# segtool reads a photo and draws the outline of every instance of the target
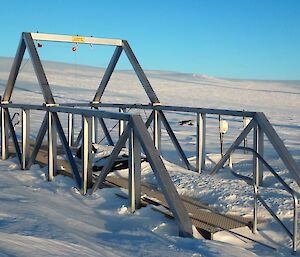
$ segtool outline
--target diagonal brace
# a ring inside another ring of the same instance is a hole
[[[57,131],[58,134],[63,147],[67,155],[68,160],[71,167],[74,178],[79,188],[81,189],[82,183],[81,178],[79,173],[78,168],[75,161],[71,150],[69,146],[65,135],[60,121],[58,116],[57,113],[53,112],[53,117],[55,125],[56,125]]]
[[[22,164],[22,156],[19,144],[17,138],[12,121],[11,120],[10,114],[8,110],[9,109],[4,109],[4,111],[8,114],[6,115],[9,126],[9,128],[13,141],[16,152],[18,158],[19,160],[21,166]]]
[[[192,170],[192,167],[187,158],[181,146],[176,137],[174,132],[173,131],[164,114],[162,111],[159,111],[160,116],[170,138],[172,142],[180,157],[184,163],[186,165],[187,169]]]
[[[217,173],[219,169],[221,169],[226,162],[230,157],[230,155],[235,149],[235,148],[239,146],[250,132],[255,125],[256,125],[256,122],[253,118],[251,121],[241,133],[235,141],[229,148],[225,154],[223,158],[221,158],[221,159],[213,169],[211,173],[211,175],[213,175]]]
[[[129,136],[129,129],[130,131],[129,125],[127,125],[123,133],[120,137],[111,154],[102,170],[94,185],[92,189],[91,194],[95,192],[98,188],[100,186],[101,186],[109,172],[110,172],[114,164],[117,157],[124,146]]]
[[[36,159],[36,157],[41,146],[45,135],[46,133],[48,124],[47,113],[46,113],[42,122],[40,129],[36,138],[36,143],[32,152],[31,156],[29,160],[26,168],[30,168],[35,161]]]

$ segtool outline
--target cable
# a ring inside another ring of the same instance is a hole
[[[110,134],[113,130],[120,122],[119,120],[108,132]],[[99,144],[101,144],[106,137],[105,135],[98,143]],[[148,120],[148,117],[146,112],[144,108],[143,110],[145,115],[146,120]],[[128,112],[132,109],[133,109],[135,104],[133,106],[129,108],[127,112]],[[151,125],[150,127],[151,131],[153,132]]]
[[[19,74],[22,72],[29,60],[29,57],[24,64],[23,64],[18,73]]]
[[[145,109],[142,109],[145,115],[146,121],[147,121],[149,117],[148,117],[146,112]],[[149,126],[151,130],[152,134],[153,132],[153,130],[151,126]]]
[[[119,120],[108,132],[110,134],[113,130],[120,122]],[[100,143],[107,137],[105,136],[98,142],[98,144],[102,144]],[[128,112],[134,107],[130,107],[132,108],[129,108],[127,112]]]

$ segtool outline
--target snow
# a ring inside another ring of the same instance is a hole
[[[141,209],[131,215],[126,206],[128,200],[116,197],[116,193],[122,193],[119,188],[98,190],[93,196],[81,196],[74,187],[75,183],[68,177],[58,176],[50,183],[46,181],[45,169],[40,169],[37,164],[29,171],[19,171],[16,158],[0,162],[1,169],[0,178],[1,182],[0,197],[1,201],[0,220],[0,242],[1,256],[73,256],[77,254],[81,256],[166,256],[170,255],[177,256],[228,256],[233,246],[207,241],[182,238],[177,236],[177,228],[173,221],[152,210],[150,206]],[[235,247],[236,251],[233,256],[256,256],[241,248]]]
[[[215,236],[216,241],[179,238],[175,222],[154,211],[150,206],[143,208],[132,214],[127,209],[127,200],[116,196],[122,189],[101,189],[91,196],[81,196],[77,190],[73,181],[67,177],[58,176],[50,183],[46,181],[46,169],[35,165],[30,170],[20,171],[15,158],[0,162],[0,197],[1,201],[0,216],[0,256],[73,256],[77,254],[85,256],[254,256],[289,256],[291,252],[291,241],[282,229],[270,216],[262,206],[259,210],[259,219],[264,222],[259,224],[259,234],[253,235],[249,229],[241,228],[234,231],[243,234],[277,248],[277,251],[231,234],[227,232],[218,232]],[[257,111],[263,111],[267,116],[297,162],[300,166],[300,111],[299,107],[300,93],[300,81],[265,81],[233,80],[197,74],[186,74],[156,71],[148,71],[147,75],[162,104]],[[237,213],[247,216],[252,216],[253,188],[245,182],[233,176],[228,169],[223,169],[215,176],[210,176],[209,171],[220,158],[218,138],[218,117],[208,116],[207,125],[207,156],[206,171],[199,175],[170,162],[182,165],[164,130],[162,136],[163,152],[166,166],[180,194],[191,196],[224,213]],[[45,68],[51,87],[58,102],[91,101],[104,70],[85,66],[73,66],[68,64],[45,62]],[[126,71],[117,71],[113,76],[103,97],[103,102],[136,103],[149,103],[134,73]],[[292,199],[271,174],[265,171],[265,188],[261,190],[263,197],[289,228],[292,228]],[[12,98],[13,102],[34,103],[40,104],[43,100],[30,61],[22,67]],[[178,126],[180,120],[195,120],[195,116],[182,113],[175,114],[166,112],[166,116],[190,160],[195,163],[195,126]],[[300,193],[299,188],[270,145],[265,141],[265,156],[271,165],[293,189]],[[251,155],[246,155],[242,152],[237,152],[234,156],[234,170],[244,175],[251,176]],[[243,129],[242,119],[230,117],[224,117],[229,123],[229,130],[225,135],[225,150]],[[0,88],[4,90],[12,59],[0,58]],[[157,185],[148,163],[142,163],[142,181]],[[31,112],[31,137],[35,136],[43,115],[38,112]],[[122,169],[114,175],[126,177],[128,172]],[[133,110],[144,118],[150,113]],[[248,145],[252,144],[252,138],[248,137]],[[61,114],[64,127],[66,121]],[[20,134],[20,126],[16,129]],[[112,149],[105,148],[108,152]]]

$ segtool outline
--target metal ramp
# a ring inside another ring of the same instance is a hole
[[[190,216],[192,223],[203,237],[207,239],[213,240],[213,234],[222,230],[229,231],[234,228],[247,227],[252,228],[252,219],[243,217],[236,215],[222,214],[217,212],[208,206],[190,197],[184,196],[180,196],[181,199]],[[161,206],[165,208],[165,212],[161,209],[156,209],[168,217],[175,218],[169,210],[168,204],[163,194],[151,185],[142,182],[141,186],[142,200],[144,204],[152,204],[155,206]],[[105,180],[105,185],[120,187],[129,190],[129,184],[128,179],[114,176],[107,176]],[[36,162],[42,166],[48,166],[48,145],[42,145],[36,157]],[[71,177],[73,176],[67,161],[60,158],[57,163],[60,168],[59,173]],[[63,150],[62,146],[58,146],[57,151],[58,155],[62,154]],[[95,182],[99,174],[98,172],[93,174],[94,178],[93,181]],[[12,145],[10,147],[10,152],[14,154],[14,149]],[[34,145],[33,140],[31,143],[31,148],[33,151]]]
[[[193,224],[204,238],[213,240],[213,234],[222,230],[230,231],[231,229],[248,226],[250,229],[252,225],[252,221],[250,218],[246,218],[235,215],[222,214],[217,212],[213,210],[207,205],[201,203],[189,197],[185,196],[180,196],[181,199],[189,214]],[[143,195],[142,200],[148,204],[159,205],[169,209],[169,207],[162,193],[146,183],[142,183],[141,187],[141,191]],[[128,180],[124,178],[112,176],[107,176],[106,181],[111,184],[128,190]],[[160,211],[168,216],[172,217],[172,213]]]
[[[252,219],[243,217],[236,215],[222,214],[215,211],[207,205],[193,199],[193,198],[185,196],[180,196],[181,199],[190,216],[192,223],[203,237],[207,239],[213,240],[213,235],[222,230],[229,231],[232,229],[242,227],[249,227],[250,230],[252,226]],[[155,206],[161,206],[165,208],[165,212],[163,209],[154,209],[171,218],[174,218],[172,214],[169,210],[168,204],[163,194],[151,185],[145,183],[141,183],[142,200],[144,205],[152,204]],[[128,179],[114,176],[106,176],[105,185],[120,187],[128,190],[129,186]],[[48,149],[47,145],[42,145],[36,157],[36,162],[42,166],[48,166]],[[64,169],[58,170],[60,174],[72,177],[72,173],[66,160],[59,159],[58,166]],[[62,146],[58,146],[57,151],[58,155],[64,152]],[[93,173],[94,178],[93,182],[97,179],[98,173]],[[14,149],[12,145],[10,145],[10,152],[14,154]],[[33,150],[34,143],[32,141],[31,148]]]

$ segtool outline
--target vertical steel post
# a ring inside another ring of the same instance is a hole
[[[243,128],[244,130],[247,125],[247,120],[245,116],[243,116]],[[244,148],[249,147],[248,146],[248,141],[246,136],[243,142]],[[247,151],[248,150],[244,149],[244,154],[248,153],[247,152]]]
[[[259,162],[257,157],[253,154],[253,179],[254,197],[253,201],[254,199],[253,205],[254,203],[253,210],[253,222],[252,233],[257,233],[257,226],[258,206],[258,200],[259,180],[259,168],[258,164]],[[254,151],[258,152],[258,125],[255,125],[253,128],[253,147]]]
[[[153,120],[153,138],[154,144],[156,148],[156,149],[160,151],[161,147],[161,120],[159,116],[159,111],[158,111],[154,109],[153,111],[154,115]]]
[[[119,123],[119,137],[121,136],[124,131],[126,125],[124,120],[120,120]],[[126,112],[126,108],[119,108],[119,112],[121,113],[125,113]]]
[[[293,253],[296,253],[297,249],[298,233],[298,199],[295,193],[294,202],[294,210],[293,227]]]
[[[68,144],[70,147],[74,145],[74,117],[72,113],[68,113]]]
[[[258,124],[254,129],[253,132],[253,149],[262,157],[263,157],[264,141],[264,134],[262,130]],[[261,161],[255,156],[253,156],[253,164],[255,171],[255,176],[254,178],[257,182],[259,186],[262,186],[263,182],[263,165]]]
[[[257,233],[257,228],[258,212],[258,187],[255,183],[255,181],[253,186],[254,188],[254,200],[253,205],[254,203],[253,214],[253,220],[252,229],[252,233],[255,234]]]
[[[196,152],[196,171],[200,173],[201,173],[201,171],[205,169],[206,149],[206,145],[205,147],[206,141],[206,115],[201,113],[197,113],[197,133]]]
[[[91,137],[92,139],[92,143],[97,143],[98,139],[98,124],[97,119],[99,119],[94,117],[96,116],[92,116],[91,119],[92,133]]]
[[[233,157],[232,153],[231,153],[228,159],[228,164],[229,168],[231,168],[232,170],[233,166],[233,159],[232,155]]]
[[[6,160],[7,159],[9,154],[8,143],[9,136],[8,131],[8,127],[9,125],[7,121],[7,113],[5,110],[5,108],[1,108],[1,144],[1,152],[2,160]]]
[[[131,212],[133,212],[141,207],[141,149],[140,144],[134,132],[133,128],[130,129],[129,138],[129,191],[129,205]]]
[[[30,136],[30,110],[26,110],[22,109],[22,167],[21,167],[23,170],[28,169],[28,162],[30,158],[30,139],[29,134]]]
[[[51,181],[56,174],[57,168],[57,131],[55,121],[52,113],[50,112],[48,112],[48,181]]]
[[[92,182],[92,118],[87,116],[82,116],[82,129],[83,133],[82,142],[82,182],[83,180],[82,187],[82,193],[85,194],[87,193],[87,189],[92,187]]]

